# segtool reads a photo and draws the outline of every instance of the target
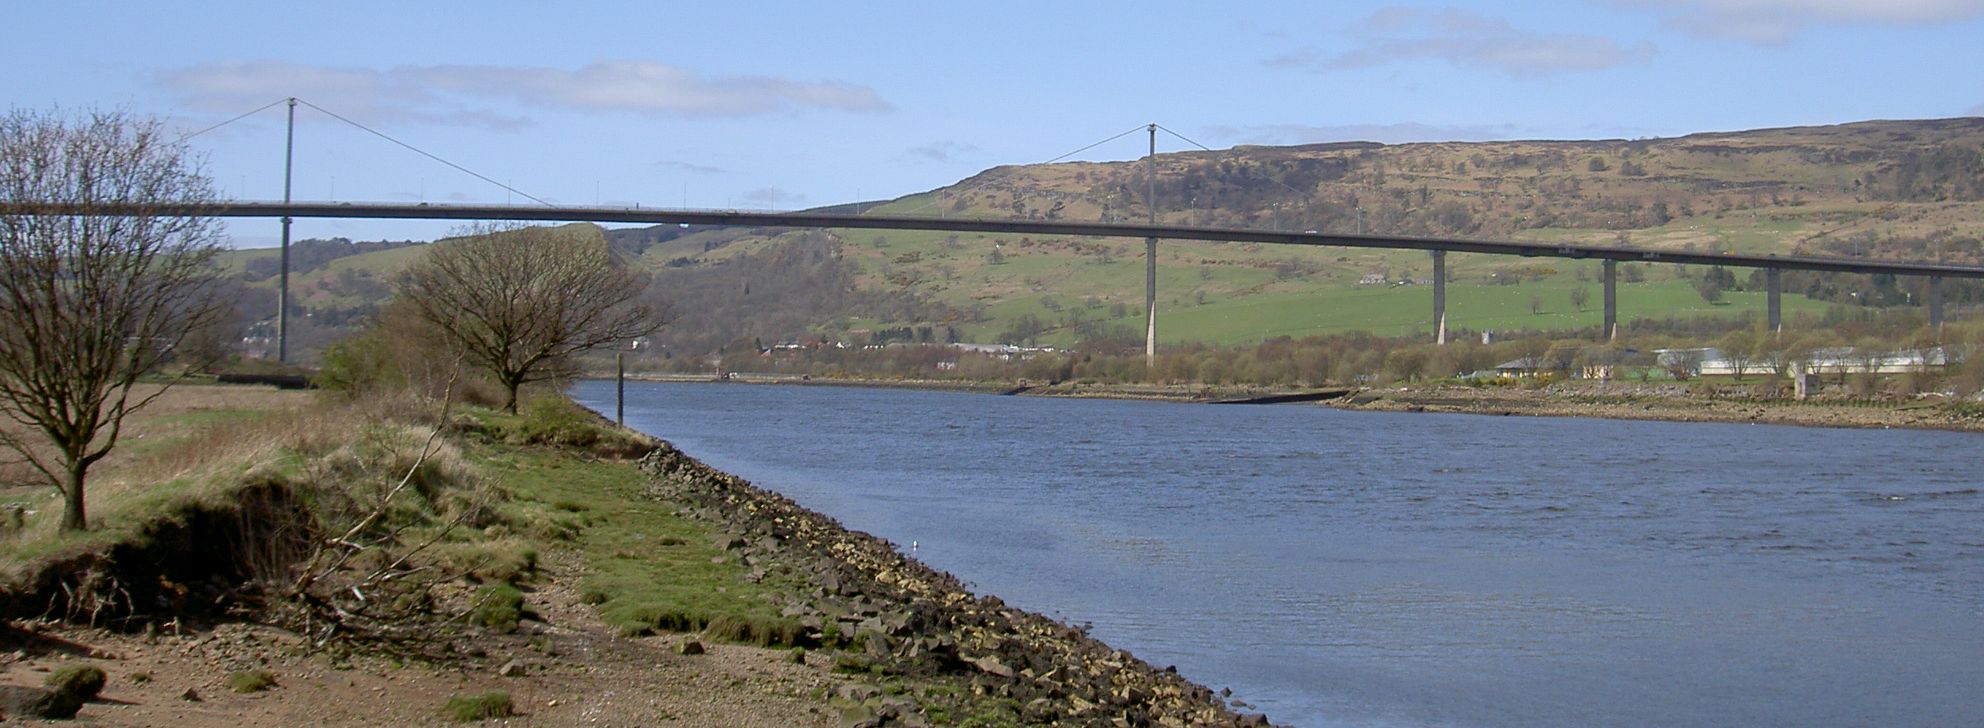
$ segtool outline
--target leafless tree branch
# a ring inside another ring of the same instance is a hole
[[[400,276],[397,293],[473,363],[490,371],[507,391],[506,410],[515,411],[517,389],[524,383],[553,378],[566,373],[571,356],[598,347],[651,334],[661,323],[652,308],[637,301],[646,284],[642,276],[615,261],[603,240],[572,227],[510,226],[485,225],[468,229],[463,236],[437,243],[425,258]]]
[[[26,439],[10,437],[1,442],[34,463],[65,497],[64,530],[85,529],[84,487],[88,469],[115,448],[125,417],[149,404],[163,389],[133,395],[140,378],[161,371],[190,332],[216,321],[227,310],[217,291],[220,270],[212,264],[223,233],[215,217],[155,214],[158,205],[212,206],[216,197],[198,162],[156,122],[113,112],[66,116],[17,110],[0,119],[0,201],[30,210],[0,215],[0,412],[44,436],[55,454],[44,464]],[[34,205],[77,203],[117,205],[118,215],[36,214]]]

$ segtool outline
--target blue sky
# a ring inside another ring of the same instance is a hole
[[[1348,140],[1386,141],[1649,137],[1781,126],[1984,114],[1984,0],[1610,0],[1460,4],[1268,2],[757,3],[257,2],[111,3],[83,1],[14,4],[0,46],[6,104],[27,109],[113,107],[161,117],[188,133],[292,95],[554,203],[790,209],[907,194],[950,183],[995,165],[1040,162],[1152,121],[1210,147]],[[303,107],[298,112],[295,198],[308,200],[521,202],[519,197]],[[280,105],[191,140],[224,194],[250,200],[281,197],[283,122]],[[430,238],[448,228],[443,223],[298,221],[297,237]],[[1125,160],[1144,153],[1140,133],[1093,149],[1080,158]],[[275,223],[234,222],[238,246],[273,245]],[[1159,137],[1160,152],[1192,148],[1173,137]]]

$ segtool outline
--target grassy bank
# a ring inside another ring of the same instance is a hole
[[[227,407],[162,408],[146,416],[146,447],[129,449],[90,494],[95,527],[81,534],[55,534],[53,500],[16,487],[7,496],[37,507],[22,530],[0,539],[7,618],[0,642],[74,623],[107,626],[124,658],[84,651],[115,677],[142,663],[143,688],[154,675],[204,675],[216,691],[241,671],[272,665],[270,697],[287,710],[256,721],[249,697],[235,720],[187,725],[277,724],[325,717],[318,700],[343,700],[346,719],[367,715],[363,676],[325,679],[320,668],[373,674],[436,714],[468,693],[462,675],[486,675],[475,696],[496,695],[487,680],[537,680],[557,698],[526,698],[513,709],[563,725],[601,714],[575,704],[674,669],[718,676],[687,687],[665,687],[677,702],[619,703],[654,724],[707,725],[717,716],[739,716],[738,725],[1070,725],[1242,723],[1212,692],[1088,638],[1084,632],[967,592],[956,580],[907,559],[892,547],[688,458],[667,445],[611,426],[558,395],[531,400],[515,415],[405,395],[293,400],[269,390]],[[137,723],[179,719],[155,696],[129,712]],[[188,387],[168,398],[238,396],[241,391]],[[286,686],[312,681],[326,692],[286,695]],[[241,642],[244,627],[273,636]],[[426,678],[394,676],[416,666]],[[161,633],[182,641],[152,646]]]
[[[640,497],[642,475],[628,463],[653,445],[644,438],[615,430],[555,394],[532,401],[517,415],[395,397],[351,401],[250,388],[189,386],[177,388],[133,422],[132,436],[93,478],[88,494],[92,529],[77,533],[57,532],[60,504],[48,487],[22,483],[30,474],[16,469],[0,500],[23,508],[24,523],[0,543],[0,572],[15,595],[29,598],[50,567],[93,553],[152,550],[165,524],[185,524],[217,513],[239,513],[245,492],[274,486],[294,495],[318,539],[358,529],[350,564],[377,569],[406,556],[401,568],[427,569],[473,588],[531,586],[543,557],[556,550],[588,566],[582,589],[609,622],[627,634],[709,629],[720,636],[766,644],[791,643],[796,627],[777,616],[779,599],[797,584],[744,580],[750,570],[728,556],[708,525],[674,515],[670,506]],[[321,568],[331,553],[288,553],[285,564],[237,565],[290,574]],[[236,556],[246,559],[271,545],[248,542]]]

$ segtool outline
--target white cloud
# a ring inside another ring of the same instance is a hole
[[[546,68],[487,66],[431,66],[405,71],[426,85],[479,97],[506,97],[533,106],[676,116],[747,116],[806,108],[859,112],[887,111],[890,107],[872,88],[841,82],[806,82],[767,76],[701,77],[686,69],[659,63],[631,61],[594,62],[574,71]]]
[[[674,169],[694,174],[705,175],[724,174],[728,171],[718,167],[675,160],[662,160],[654,163],[658,167]]]
[[[1669,25],[1693,34],[1760,43],[1778,43],[1787,41],[1814,25],[1930,25],[1970,20],[1984,14],[1984,0],[1615,0],[1621,5],[1653,8],[1667,13]]]
[[[775,187],[764,187],[745,192],[740,197],[744,201],[770,207],[789,209],[806,200],[805,195]]]
[[[1561,72],[1596,71],[1644,61],[1655,53],[1654,47],[1645,41],[1629,46],[1597,35],[1539,32],[1516,28],[1507,21],[1453,9],[1433,11],[1392,6],[1375,12],[1352,29],[1357,46],[1342,52],[1307,49],[1268,59],[1269,66],[1328,71],[1362,69],[1415,59],[1438,59],[1460,67],[1491,67],[1516,76],[1538,76]]]
[[[1237,126],[1215,126],[1208,129],[1211,135],[1241,144],[1271,144],[1275,145],[1359,141],[1381,142],[1389,144],[1434,141],[1482,141],[1513,139],[1521,131],[1513,125],[1469,125],[1447,126],[1408,122],[1389,124],[1310,125],[1280,124]]]
[[[364,69],[315,67],[276,62],[221,62],[167,71],[160,75],[157,82],[178,96],[178,102],[185,107],[220,114],[239,113],[285,97],[294,96],[364,123],[416,123],[512,130],[532,125],[527,118],[504,114],[438,96],[401,72]]]
[[[215,113],[239,112],[291,95],[356,119],[384,123],[419,123],[504,129],[527,127],[530,119],[492,108],[501,101],[537,108],[696,118],[749,116],[814,109],[853,112],[880,112],[892,108],[872,88],[844,82],[797,80],[764,76],[707,76],[666,64],[638,61],[595,62],[574,70],[539,67],[447,65],[394,67],[385,69],[320,67],[269,61],[204,64],[165,72],[157,80],[186,106]]]
[[[941,162],[950,160],[959,155],[971,154],[980,151],[979,147],[975,145],[950,141],[937,141],[911,148],[906,152],[908,155]]]

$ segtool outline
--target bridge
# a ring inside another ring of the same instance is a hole
[[[1940,327],[1943,317],[1941,282],[1944,278],[1984,279],[1984,267],[1943,264],[1801,256],[1718,254],[1643,248],[1529,243],[1456,238],[1305,232],[1175,225],[984,218],[652,208],[380,203],[226,202],[211,206],[157,205],[144,207],[143,214],[192,215],[233,218],[326,218],[514,221],[939,231],[977,233],[1142,238],[1150,242],[1147,259],[1147,355],[1155,351],[1155,241],[1159,239],[1311,246],[1421,250],[1432,255],[1433,315],[1436,342],[1446,343],[1445,257],[1448,252],[1601,260],[1604,339],[1617,338],[1617,263],[1652,262],[1762,269],[1766,275],[1767,326],[1773,331],[1782,330],[1780,271],[1791,270],[1928,277],[1927,307],[1931,327]],[[0,205],[0,214],[86,215],[129,214],[140,210],[101,205],[12,205]]]
[[[1427,251],[1431,255],[1433,290],[1432,310],[1436,343],[1447,343],[1446,256],[1449,252],[1600,260],[1602,269],[1603,338],[1609,342],[1617,337],[1617,263],[1656,262],[1763,269],[1766,277],[1767,326],[1774,332],[1782,329],[1780,272],[1790,270],[1928,277],[1927,305],[1930,325],[1939,330],[1943,319],[1942,282],[1943,278],[1984,278],[1984,267],[1910,262],[1796,256],[1717,254],[1653,249],[1389,235],[1300,232],[1159,224],[1154,203],[1155,174],[1149,175],[1146,203],[1150,217],[1147,224],[936,216],[868,215],[838,213],[557,206],[311,103],[290,96],[186,137],[190,138],[284,103],[288,106],[288,141],[285,152],[284,199],[280,202],[229,201],[203,205],[30,202],[0,202],[0,215],[151,215],[281,219],[282,225],[281,277],[278,310],[278,359],[286,361],[290,223],[293,218],[480,220],[934,231],[1146,239],[1146,358],[1154,361],[1156,333],[1156,256],[1158,239]],[[302,104],[460,171],[533,200],[539,205],[511,205],[295,202],[290,198],[296,108]],[[1157,158],[1156,134],[1161,129],[1202,148],[1206,148],[1153,122],[1053,159],[1049,163],[1140,130],[1150,132],[1148,162]]]

